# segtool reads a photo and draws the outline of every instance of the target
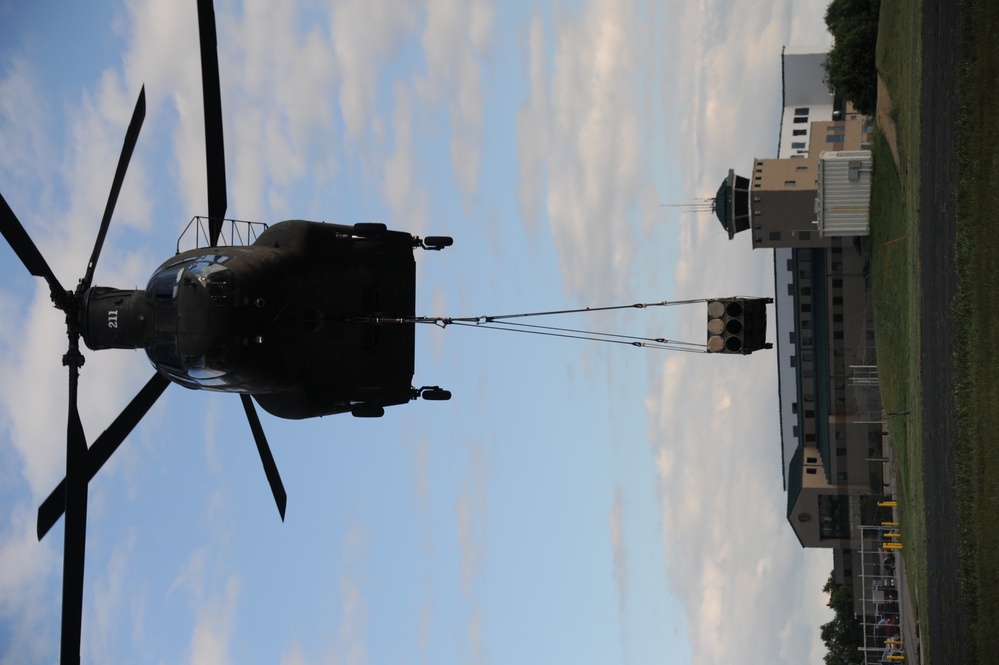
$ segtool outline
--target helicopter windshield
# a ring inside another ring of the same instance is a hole
[[[153,275],[146,288],[146,296],[158,304],[176,300],[178,287],[185,272],[209,288],[213,296],[223,297],[231,291],[231,276],[223,265],[231,257],[223,255],[208,254],[196,257],[189,257],[175,261]]]
[[[152,276],[146,289],[146,296],[156,302],[171,301],[176,299],[178,285],[183,269],[183,264],[166,268],[156,273]]]

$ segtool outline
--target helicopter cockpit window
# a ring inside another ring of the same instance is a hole
[[[214,302],[219,305],[233,304],[236,291],[235,283],[231,271],[219,263],[210,263],[203,261],[198,261],[188,268],[188,274],[198,280],[207,291]]]
[[[153,299],[158,302],[176,299],[177,291],[177,286],[183,269],[183,265],[177,265],[160,271],[154,274],[150,280],[146,290],[146,296]]]
[[[183,367],[177,345],[177,341],[175,335],[165,334],[160,334],[151,343],[146,346],[147,355],[155,366],[167,370],[182,371]]]

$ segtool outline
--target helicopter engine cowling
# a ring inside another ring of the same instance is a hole
[[[110,287],[93,287],[86,292],[81,319],[81,335],[85,343],[90,350],[119,349],[134,349],[143,347],[146,323],[149,307],[144,292],[140,290],[123,290]]]

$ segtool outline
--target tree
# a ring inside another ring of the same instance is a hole
[[[863,644],[863,626],[853,614],[853,593],[851,585],[836,584],[833,571],[822,590],[830,596],[827,604],[835,613],[834,618],[829,622],[821,626],[821,636],[826,645],[828,652],[824,658],[826,665],[861,665],[863,661],[862,652],[858,650]]]
[[[880,8],[880,0],[831,0],[825,15],[825,22],[834,39],[834,44],[824,64],[827,85],[831,91],[850,101],[858,112],[869,115],[876,111],[877,87],[876,49]]]

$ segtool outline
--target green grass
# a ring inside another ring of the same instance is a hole
[[[920,345],[919,214],[920,178],[920,94],[921,66],[920,29],[921,3],[917,0],[883,1],[880,20],[877,59],[879,72],[888,89],[893,104],[889,115],[896,124],[899,163],[897,167],[883,135],[877,133],[873,146],[875,166],[871,205],[871,270],[879,372],[884,406],[886,413],[910,412],[890,418],[889,427],[895,459],[901,527],[905,542],[904,556],[914,609],[921,626],[922,653],[929,653],[931,635],[925,624],[928,617],[928,598],[923,461],[919,352]]]
[[[999,105],[999,54],[992,43],[999,27],[999,9],[994,2],[963,0],[962,69],[959,83],[960,119],[957,150],[959,165],[957,220],[958,293],[953,312],[957,319],[955,389],[958,412],[958,497],[961,527],[961,579],[967,622],[967,662],[999,662],[999,632],[991,629],[999,619],[999,427],[999,242],[993,228],[999,205],[999,130],[992,114]],[[932,626],[928,626],[923,475],[923,452],[919,354],[910,350],[920,348],[919,235],[919,137],[921,61],[919,20],[922,3],[917,0],[883,1],[878,46],[878,65],[895,105],[890,114],[897,124],[900,163],[896,168],[883,136],[876,136],[873,148],[876,166],[871,205],[872,276],[880,371],[885,409],[889,412],[911,410],[911,415],[892,418],[890,424],[898,474],[905,561],[920,627],[923,653],[931,656]]]

